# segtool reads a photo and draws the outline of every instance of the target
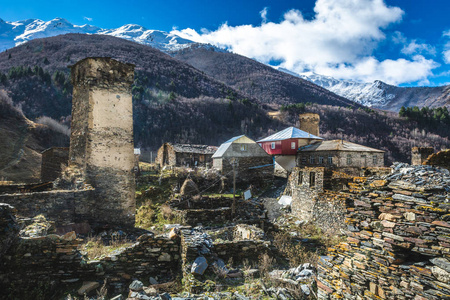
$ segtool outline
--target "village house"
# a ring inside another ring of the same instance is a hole
[[[213,146],[203,145],[183,144],[179,144],[165,143],[158,149],[157,156],[155,161],[160,167],[169,166],[182,167],[180,166],[193,167],[209,167],[212,162],[212,156],[219,147]]]
[[[375,167],[384,167],[384,151],[349,142],[342,140],[331,140],[329,141],[319,141],[303,147],[298,151],[297,158],[297,166],[301,167],[305,166],[314,167],[318,167],[339,168],[341,171],[359,176],[360,172],[360,168]]]
[[[268,178],[273,176],[273,159],[258,143],[244,135],[240,136],[234,137],[222,144],[212,157],[213,159],[213,167],[221,171],[223,175],[227,175],[232,176],[233,164],[239,181],[251,181],[255,179]]]
[[[315,141],[319,141],[323,140],[322,138],[299,129],[295,127],[289,127],[285,129],[256,142],[269,154],[274,156],[276,163],[288,171],[291,171],[295,166],[295,158],[299,148],[310,144]]]

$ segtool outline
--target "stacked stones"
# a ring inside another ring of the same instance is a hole
[[[450,297],[450,216],[450,175],[448,170],[425,166],[411,166],[404,164],[396,164],[392,174],[381,179],[371,178],[365,182],[359,177],[359,183],[350,184],[353,204],[347,207],[346,222],[348,226],[347,241],[328,249],[328,256],[322,257],[319,263],[317,284],[319,299],[357,299],[358,297],[368,299],[442,299]]]
[[[30,293],[37,291],[41,286],[49,284],[48,289],[56,288],[61,285],[80,285],[82,281],[88,280],[100,283],[106,279],[108,283],[108,291],[116,293],[124,292],[132,278],[147,279],[150,275],[165,279],[173,278],[179,271],[180,258],[180,237],[169,239],[166,235],[156,236],[149,234],[143,235],[138,238],[136,243],[129,247],[119,249],[105,257],[94,260],[87,261],[77,249],[82,240],[76,238],[75,231],[62,236],[52,234],[39,237],[21,238],[8,249],[0,263],[0,288],[4,291],[13,291],[13,298],[22,298],[17,292]],[[20,289],[13,288],[20,285]],[[49,286],[51,282],[55,286]]]

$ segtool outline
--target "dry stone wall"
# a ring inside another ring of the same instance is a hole
[[[433,299],[448,299],[450,295],[450,204],[450,175],[448,170],[435,168],[430,166],[411,166],[404,164],[396,164],[392,174],[381,179],[371,178],[366,182],[360,178],[358,183],[352,183],[349,194],[350,202],[346,209],[347,241],[329,249],[327,256],[321,257],[318,268],[317,286],[319,299],[414,299],[418,300]]]
[[[35,193],[24,193],[4,194],[0,195],[0,203],[6,203],[12,205],[17,211],[18,215],[23,217],[32,218],[38,215],[42,214],[49,220],[55,222],[55,227],[62,227],[76,223],[80,223],[86,221],[92,224],[96,222],[95,215],[92,214],[96,205],[96,201],[91,196],[93,190],[54,190]],[[92,199],[90,202],[85,199]]]
[[[110,254],[97,260],[88,260],[79,252],[78,247],[82,240],[76,238],[75,233],[69,233],[64,236],[52,235],[30,238],[20,238],[6,251],[0,262],[0,294],[11,299],[35,299],[54,294],[55,291],[78,289],[82,286],[83,281],[94,281],[99,282],[101,286],[106,279],[109,293],[124,293],[133,279],[138,279],[148,284],[149,276],[172,280],[179,272],[181,261],[180,238],[170,239],[166,236],[154,236],[150,234],[139,237],[135,244],[129,247],[115,250]]]

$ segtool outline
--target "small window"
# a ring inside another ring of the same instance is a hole
[[[323,164],[324,160],[323,156],[319,156],[319,164]]]
[[[310,156],[310,164],[314,164],[315,162],[315,157],[314,156]]]
[[[291,149],[296,149],[296,144],[295,146],[296,143],[295,142],[291,142]]]
[[[328,164],[331,165],[333,164],[333,157],[332,156],[328,156]]]
[[[315,187],[315,183],[316,179],[315,176],[315,172],[311,172],[310,175],[310,179],[309,177],[310,181],[310,187]]]
[[[247,151],[248,149],[248,145],[246,144],[242,144],[241,147],[241,151]]]
[[[271,145],[271,149],[275,149],[275,142],[272,142]]]
[[[347,165],[351,165],[352,163],[352,158],[351,154],[348,154],[347,157]]]
[[[298,178],[298,185],[302,185],[303,183],[303,172],[301,171],[299,171]]]
[[[304,155],[301,160],[303,165],[305,165],[307,163],[307,159]]]
[[[376,155],[373,155],[373,164],[376,165],[378,164],[378,159]]]

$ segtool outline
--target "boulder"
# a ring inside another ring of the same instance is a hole
[[[206,258],[202,256],[198,256],[200,257],[197,257],[193,264],[191,269],[191,273],[195,275],[203,275],[208,265]]]
[[[132,291],[138,292],[142,290],[144,286],[142,282],[138,280],[135,280],[130,284],[129,289]]]

